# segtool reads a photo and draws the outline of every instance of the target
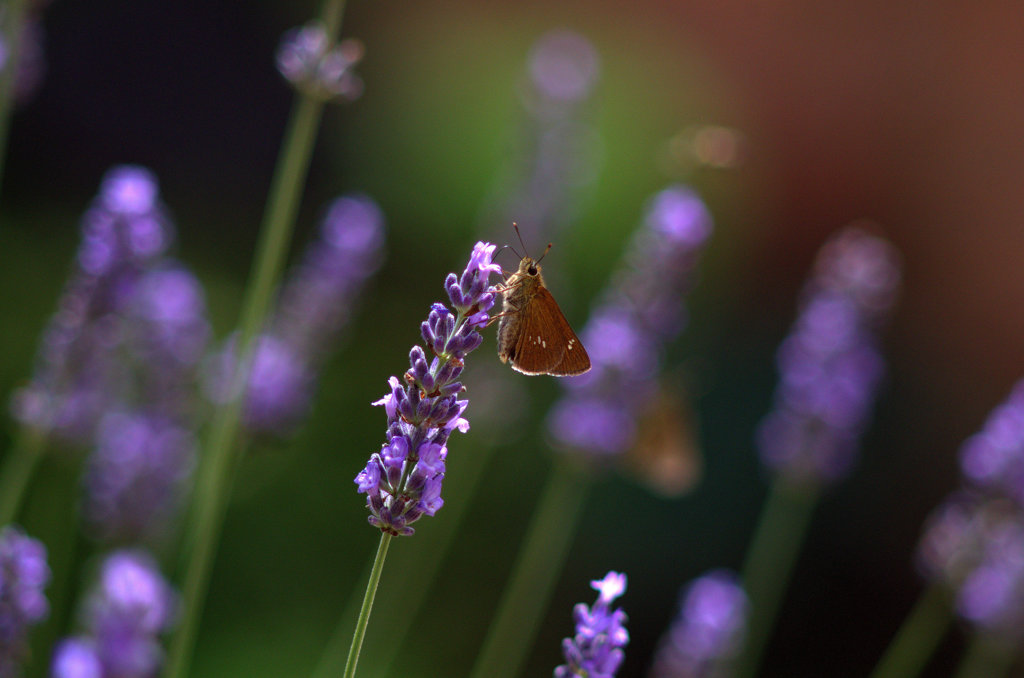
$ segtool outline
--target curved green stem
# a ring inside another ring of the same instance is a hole
[[[353,678],[355,673],[362,645],[380,578],[391,538],[391,534],[383,533],[370,574],[346,663],[344,673],[344,678]]]
[[[934,582],[921,596],[894,637],[870,678],[913,678],[919,674],[942,639],[952,620],[952,612],[950,594],[944,586]]]
[[[237,454],[243,404],[242,396],[251,363],[254,341],[263,326],[285,261],[298,207],[300,194],[308,172],[313,147],[324,103],[309,95],[300,95],[293,109],[271,186],[249,284],[243,302],[237,347],[237,360],[232,377],[231,399],[214,412],[209,428],[204,458],[197,481],[192,511],[183,546],[183,555],[187,560],[185,567],[182,616],[171,644],[165,676],[183,678],[187,674],[219,536],[222,527]],[[339,31],[345,0],[327,0],[322,14],[334,38]]]
[[[490,627],[482,649],[471,674],[472,678],[511,678],[519,674],[527,651],[533,641],[542,614],[546,608],[554,585],[562,570],[583,506],[590,479],[572,466],[570,461],[563,457],[557,461],[532,519],[498,607],[498,612]]]
[[[747,639],[734,672],[735,678],[751,678],[757,671],[764,650],[773,628],[776,617],[819,494],[817,486],[797,485],[779,475],[773,482],[747,556],[742,577],[751,606]]]
[[[40,429],[23,425],[12,447],[5,456],[0,471],[0,526],[7,525],[16,519],[23,497],[35,468],[44,451],[47,435]]]

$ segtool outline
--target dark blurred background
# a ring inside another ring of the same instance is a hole
[[[687,497],[663,500],[624,477],[610,475],[595,486],[525,674],[550,675],[575,602],[594,598],[586,583],[613,568],[627,573],[631,642],[622,676],[642,676],[683,583],[713,566],[740,567],[767,485],[751,438],[775,387],[774,349],[792,323],[797,295],[816,250],[831,232],[860,217],[876,221],[905,257],[905,289],[886,341],[891,372],[855,474],[826,495],[816,513],[766,659],[765,676],[860,676],[872,668],[922,587],[911,560],[921,521],[957,482],[957,450],[1024,371],[1024,281],[1024,203],[1017,192],[1024,183],[1024,20],[1016,3],[802,2],[500,2],[352,0],[343,33],[365,41],[364,94],[355,104],[327,108],[300,216],[295,249],[307,240],[326,201],[345,190],[364,190],[380,202],[388,222],[388,258],[323,378],[312,417],[293,440],[254,453],[241,468],[221,544],[194,667],[196,676],[302,676],[312,667],[378,542],[351,480],[383,438],[384,414],[368,406],[403,367],[429,303],[441,298],[443,275],[464,265],[489,202],[501,195],[509,161],[522,152],[522,88],[530,45],[551,29],[570,28],[591,40],[601,60],[600,79],[587,109],[601,148],[595,177],[555,242],[546,270],[557,270],[557,296],[572,323],[580,327],[651,195],[672,181],[686,179],[706,198],[717,225],[689,303],[691,326],[670,355],[687,382],[704,464],[702,480]],[[53,1],[44,14],[46,72],[38,93],[15,112],[0,202],[0,393],[6,394],[29,377],[37,339],[53,309],[78,241],[78,220],[109,166],[130,161],[153,169],[178,229],[178,254],[204,282],[218,337],[233,327],[292,93],[273,66],[280,35],[318,11],[308,2]],[[523,379],[508,392],[523,410],[521,427],[482,418],[451,444],[450,475],[457,478],[460,457],[494,446],[483,491],[445,500],[474,504],[395,671],[404,676],[464,675],[470,666],[552,459],[540,423],[560,388],[553,378]],[[700,125],[724,125],[742,135],[742,163],[689,170],[670,158],[671,139]],[[445,509],[391,549],[425,548]],[[963,640],[953,633],[930,669],[945,676]],[[509,225],[489,223],[486,235],[502,243],[511,240]],[[493,335],[473,361],[493,361]],[[13,436],[14,422],[3,418],[0,444]],[[418,573],[386,569],[383,583]],[[54,518],[30,501],[37,523]]]

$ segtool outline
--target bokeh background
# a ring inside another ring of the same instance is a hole
[[[536,40],[552,29],[572,29],[591,41],[600,59],[600,78],[583,114],[594,135],[593,171],[557,235],[540,235],[534,249],[556,238],[545,272],[567,316],[580,327],[653,192],[684,179],[706,197],[716,228],[690,299],[690,328],[669,354],[689,396],[704,472],[691,493],[669,501],[616,473],[595,485],[525,675],[548,675],[571,628],[571,604],[593,598],[587,582],[613,568],[627,573],[631,642],[621,676],[640,676],[675,609],[678,587],[710,567],[740,567],[767,485],[753,445],[753,431],[772,400],[775,348],[793,320],[797,294],[816,250],[830,233],[856,219],[869,218],[902,250],[906,286],[885,343],[891,371],[855,475],[827,493],[814,518],[766,658],[764,676],[861,676],[872,668],[922,587],[911,562],[920,525],[930,509],[957,484],[956,451],[1024,371],[1024,202],[1019,198],[1024,179],[1024,21],[1015,3],[803,2],[501,2],[352,0],[343,32],[366,43],[361,100],[327,109],[303,203],[295,249],[307,240],[326,201],[345,190],[363,190],[380,202],[388,223],[388,258],[324,374],[312,416],[293,439],[254,450],[240,469],[217,560],[194,666],[195,676],[282,676],[308,673],[361,578],[378,539],[351,480],[383,438],[384,414],[369,407],[399,370],[446,272],[462,267],[476,238],[511,242],[509,224],[489,222],[528,143],[529,113],[522,103],[527,57]],[[203,281],[218,337],[234,327],[271,173],[293,94],[273,66],[280,34],[316,13],[310,2],[55,1],[43,13],[46,71],[39,91],[14,113],[0,205],[0,393],[7,394],[28,378],[38,337],[53,310],[77,244],[78,220],[110,166],[131,161],[152,168],[177,225],[179,255]],[[459,676],[468,672],[553,457],[540,423],[560,388],[554,379],[499,376],[500,389],[478,388],[507,407],[483,412],[451,446],[450,478],[458,479],[460,458],[493,448],[483,488],[471,494],[446,493],[447,503],[470,502],[472,508],[393,676]],[[54,457],[42,467],[24,523],[58,551],[71,552],[64,503],[48,499],[76,493],[74,460]],[[729,167],[691,167],[672,156],[673,140],[704,124],[728,126],[742,142],[740,161]],[[382,583],[418,575],[414,567],[398,570],[397,550],[429,549],[433,524],[447,519],[444,509],[393,549]],[[964,641],[954,632],[940,650],[929,675],[945,675]],[[473,361],[494,361],[492,334]],[[0,444],[13,437],[14,422],[0,422]],[[380,658],[367,654],[360,665],[369,673]]]

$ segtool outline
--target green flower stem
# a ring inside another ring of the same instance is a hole
[[[429,531],[418,530],[415,538],[392,557],[393,567],[400,572],[416,572],[416,577],[403,577],[391,582],[381,592],[375,605],[386,612],[395,611],[394,615],[388,615],[388,625],[375,627],[378,632],[370,632],[365,642],[368,653],[384,662],[375,665],[374,675],[388,676],[390,667],[401,654],[400,649],[413,626],[444,560],[472,504],[469,500],[482,477],[493,448],[486,447],[471,454],[459,457],[458,467],[446,473],[445,486],[448,499],[443,512],[431,522]],[[328,678],[340,672],[349,636],[350,624],[360,604],[358,591],[354,591],[324,652],[313,674],[313,678]],[[452,501],[453,497],[463,497],[464,501]]]
[[[183,547],[183,557],[187,559],[184,576],[182,616],[171,644],[165,675],[174,678],[184,678],[187,674],[218,540],[222,527],[237,454],[243,404],[242,396],[252,358],[253,344],[264,323],[283,268],[297,213],[301,191],[307,175],[324,102],[308,95],[300,95],[293,109],[271,186],[249,284],[243,302],[237,347],[237,358],[230,392],[233,398],[213,412]],[[327,0],[322,15],[332,37],[337,38],[345,0]]]
[[[776,616],[819,495],[817,486],[795,484],[778,475],[771,487],[749,550],[743,573],[744,586],[751,603],[751,613],[746,644],[736,666],[735,678],[751,678],[757,671],[761,657],[773,628]]]
[[[952,611],[950,594],[944,586],[935,582],[923,593],[891,642],[888,648],[870,678],[913,678],[919,674],[944,636],[952,620]]]
[[[6,61],[0,71],[0,185],[2,185],[3,170],[5,165],[7,143],[11,116],[14,104],[14,87],[21,49],[21,29],[27,0],[7,0],[3,4],[3,40],[7,53]]]
[[[542,614],[546,608],[554,585],[562,570],[584,503],[591,479],[563,457],[557,460],[527,531],[509,580],[501,599],[496,616],[490,627],[482,649],[471,674],[472,678],[512,678],[518,675],[534,638]]]
[[[954,678],[1002,678],[1008,674],[1018,656],[1021,654],[1019,643],[1005,639],[1000,638],[988,633],[976,632],[968,646],[967,651],[958,668]]]
[[[381,539],[370,574],[349,652],[344,671],[344,678],[354,678],[360,652],[367,627],[375,596],[392,536],[386,533],[382,533]]]
[[[7,525],[15,521],[26,490],[34,470],[45,449],[46,435],[42,430],[34,427],[22,426],[12,447],[5,456],[0,471],[0,526]]]

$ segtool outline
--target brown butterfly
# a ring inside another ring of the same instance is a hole
[[[528,375],[577,376],[590,370],[591,363],[586,350],[568,323],[556,302],[544,283],[539,263],[528,256],[522,256],[517,272],[508,278],[502,288],[503,306],[498,331],[498,355],[502,362],[510,362],[513,369]],[[550,243],[544,254],[551,248]]]

